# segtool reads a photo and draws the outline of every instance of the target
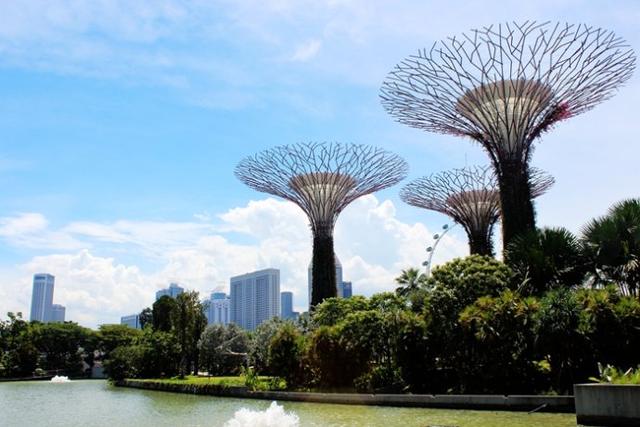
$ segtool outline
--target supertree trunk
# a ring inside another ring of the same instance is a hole
[[[504,160],[500,163],[497,175],[500,193],[500,200],[502,215],[502,222],[503,244],[505,249],[511,243],[516,236],[535,230],[535,213],[532,201],[531,182],[530,184],[529,175],[526,163],[521,162],[517,160]]]
[[[494,257],[493,246],[491,236],[491,230],[489,233],[483,232],[468,232],[470,254],[474,256],[474,254]]]
[[[325,298],[337,297],[336,268],[333,237],[331,232],[315,233],[313,240],[312,269],[312,295],[310,305],[312,308],[321,303]]]

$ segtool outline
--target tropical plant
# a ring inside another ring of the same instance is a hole
[[[613,205],[605,216],[593,220],[583,228],[582,239],[586,254],[590,263],[593,279],[596,284],[616,283],[623,294],[635,296],[639,296],[640,272],[640,199],[629,199]]]
[[[292,323],[288,322],[281,325],[277,330],[269,343],[268,352],[268,364],[274,374],[285,379],[286,383],[289,388],[301,383],[302,375],[302,369],[301,362],[304,349],[304,338]]]
[[[541,295],[549,289],[564,286],[573,286],[581,284],[586,273],[585,262],[580,241],[569,230],[562,228],[542,228],[515,237],[505,250],[505,261],[512,269],[521,285],[521,291],[528,294]]]
[[[623,371],[611,365],[604,366],[600,363],[598,363],[599,377],[590,377],[589,379],[595,382],[602,383],[636,385],[640,385],[640,364],[636,369],[630,368],[625,371]]]
[[[427,282],[427,276],[416,268],[411,268],[404,270],[402,270],[401,275],[395,279],[396,283],[402,285],[396,289],[396,293],[401,296],[407,296],[417,291],[421,288],[426,286]]]
[[[235,324],[224,325],[218,324],[208,325],[202,335],[198,344],[200,352],[201,361],[202,365],[210,375],[234,375],[238,373],[247,360],[247,352],[249,348],[249,339],[245,331]]]

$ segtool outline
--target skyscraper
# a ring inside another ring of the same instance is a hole
[[[141,326],[139,318],[139,314],[133,314],[131,315],[123,316],[122,315],[120,324],[128,326],[135,329],[141,329]]]
[[[58,322],[63,323],[65,320],[65,316],[66,308],[63,306],[59,304],[52,304],[50,312],[49,320],[47,321],[54,322]]]
[[[33,284],[30,320],[33,321],[48,322],[50,318],[53,299],[55,277],[52,275],[43,273],[34,275]]]
[[[344,281],[339,284],[338,289],[338,297],[343,298],[348,298],[352,296],[352,282],[351,282]]]
[[[230,321],[230,312],[231,300],[225,293],[221,292],[212,293],[209,301],[207,301],[209,307],[204,311],[209,324],[220,324],[227,325]]]
[[[158,290],[156,293],[156,300],[160,299],[163,296],[168,296],[175,299],[177,296],[184,292],[184,288],[180,287],[177,283],[171,283],[169,287],[164,289]]]
[[[237,324],[243,328],[249,330],[253,330],[263,322],[279,315],[280,311],[280,273],[278,269],[266,269],[230,278],[231,298],[231,322]]]
[[[281,292],[280,296],[281,300],[281,318],[286,320],[287,319],[295,319],[295,315],[293,309],[293,293],[287,291],[285,292]]]

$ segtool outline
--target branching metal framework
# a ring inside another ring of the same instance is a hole
[[[583,25],[540,23],[528,21],[521,24],[510,23],[487,27],[444,40],[405,59],[394,68],[382,85],[381,98],[384,108],[401,123],[428,131],[471,137],[482,145],[491,158],[500,186],[505,241],[509,241],[515,234],[535,227],[527,165],[532,151],[532,142],[556,123],[584,112],[612,96],[617,88],[629,79],[635,67],[635,55],[626,43],[610,31]]]
[[[276,147],[264,151],[243,160],[236,166],[235,175],[243,182],[256,190],[278,196],[296,203],[308,216],[314,239],[312,267],[312,298],[311,305],[315,306],[327,297],[336,296],[335,269],[335,256],[333,252],[333,230],[339,214],[346,206],[359,197],[369,194],[397,183],[406,177],[408,165],[402,158],[385,150],[365,145],[311,142]]]
[[[495,174],[489,166],[476,166],[447,171],[414,180],[403,187],[400,193],[401,199],[408,204],[422,208],[439,212],[449,216],[464,228],[468,237],[471,254],[493,255],[492,233],[494,226],[500,215],[500,199]],[[537,169],[532,169],[530,176],[530,182],[533,197],[537,197],[543,194],[555,183],[552,176]]]

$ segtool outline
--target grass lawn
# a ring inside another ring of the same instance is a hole
[[[229,387],[243,387],[248,386],[246,380],[246,376],[240,376],[210,377],[196,376],[190,375],[181,380],[177,377],[157,379],[139,379],[138,381],[163,383],[176,384],[203,385],[217,385]],[[284,380],[280,380],[275,384],[273,377],[265,376],[257,376],[255,379],[255,384],[252,388],[262,390],[280,390],[285,388],[285,384]]]

